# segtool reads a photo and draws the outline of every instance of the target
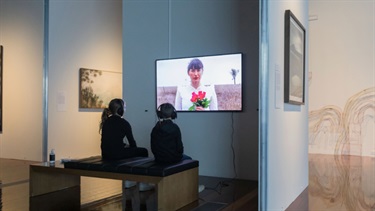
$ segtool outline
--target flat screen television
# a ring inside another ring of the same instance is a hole
[[[177,111],[189,112],[202,111],[206,112],[225,111],[242,111],[242,75],[243,71],[242,66],[243,53],[226,54],[177,58],[159,59],[155,61],[156,71],[156,105],[157,109],[162,103],[171,103],[175,107]]]

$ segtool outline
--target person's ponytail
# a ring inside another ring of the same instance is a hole
[[[104,123],[108,118],[111,113],[109,109],[108,108],[104,108],[103,112],[102,112],[100,125],[99,132],[101,135],[102,128],[104,124]]]

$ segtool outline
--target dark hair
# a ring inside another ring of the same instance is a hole
[[[168,118],[175,119],[177,118],[177,113],[173,105],[169,103],[164,103],[160,105],[157,110],[157,114],[159,118],[164,119]]]
[[[187,73],[188,73],[190,69],[197,69],[197,70],[205,68],[203,66],[203,64],[200,59],[194,58],[196,59],[192,59],[189,64],[187,68]]]
[[[107,120],[110,115],[116,115],[123,116],[124,112],[124,102],[122,99],[116,98],[111,100],[108,106],[108,108],[104,108],[103,113],[102,111],[100,126],[99,132],[101,132],[104,122]]]

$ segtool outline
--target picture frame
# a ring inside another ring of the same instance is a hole
[[[305,102],[305,77],[306,37],[306,31],[304,27],[301,23],[291,11],[292,10],[285,10],[285,22],[284,53],[284,102],[297,105],[303,105]]]
[[[122,73],[118,72],[107,71],[85,68],[80,68],[79,71],[79,109],[102,109],[108,106],[110,101],[115,98],[122,98]]]

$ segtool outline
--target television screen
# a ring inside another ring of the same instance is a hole
[[[162,59],[156,60],[156,104],[157,108],[164,103],[171,103],[179,111],[242,111],[242,53],[235,53],[231,54],[201,56],[180,58]]]

